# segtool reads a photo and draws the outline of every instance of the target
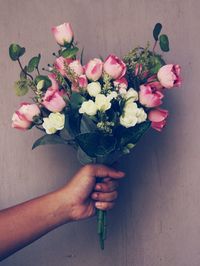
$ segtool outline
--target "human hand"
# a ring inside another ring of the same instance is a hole
[[[96,208],[103,210],[107,210],[112,209],[114,205],[118,195],[117,190],[118,183],[118,179],[123,178],[125,174],[123,172],[112,169],[103,165],[94,165],[90,164],[83,167],[77,172],[73,178],[69,181],[65,187],[61,189],[65,201],[67,205],[66,208],[68,219],[71,221],[83,219],[93,216],[95,213]],[[102,178],[102,182],[96,182],[98,178]]]

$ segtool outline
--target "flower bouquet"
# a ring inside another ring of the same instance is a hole
[[[35,56],[29,60],[28,64],[23,66],[20,59],[25,53],[25,48],[17,44],[10,44],[9,53],[11,59],[18,62],[21,69],[19,80],[15,82],[15,91],[18,96],[23,96],[31,89],[33,93],[32,103],[25,102],[21,103],[20,107],[12,116],[12,127],[17,129],[26,130],[35,127],[45,133],[33,145],[33,149],[40,145],[53,144],[71,144],[77,151],[78,160],[83,164],[98,163],[111,165],[122,156],[129,153],[147,130],[151,127],[158,131],[162,130],[166,123],[168,111],[160,108],[163,102],[165,89],[170,89],[181,84],[180,77],[180,65],[166,64],[162,56],[154,52],[158,43],[163,52],[169,51],[169,41],[167,35],[161,33],[162,25],[158,22],[153,31],[153,35],[155,42],[152,50],[149,44],[144,48],[138,47],[129,52],[122,60],[115,55],[109,55],[105,60],[96,57],[83,66],[83,50],[80,54],[80,61],[77,57],[79,50],[75,41],[73,30],[68,22],[51,29],[59,47],[58,52],[54,53],[55,59],[48,67],[42,69],[42,75],[39,66],[41,55]],[[101,248],[103,249],[106,236],[106,211],[97,210],[98,230]]]

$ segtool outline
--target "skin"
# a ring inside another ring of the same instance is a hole
[[[124,173],[102,165],[88,165],[81,168],[65,186],[55,191],[45,195],[4,210],[0,211],[0,261],[44,235],[54,229],[66,223],[88,218],[94,216],[97,208],[103,210],[109,210],[113,208],[117,197],[117,188],[119,179],[124,177]],[[102,178],[101,182],[97,183],[97,177]]]

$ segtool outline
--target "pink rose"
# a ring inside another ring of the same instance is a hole
[[[77,76],[81,76],[84,72],[84,70],[79,60],[73,60],[70,64],[69,62],[69,67],[74,71]]]
[[[126,66],[124,62],[116,56],[114,55],[109,55],[104,63],[103,67],[105,72],[114,79],[119,79],[125,75],[126,71]]]
[[[181,85],[180,72],[180,67],[179,65],[167,64],[169,65],[164,65],[164,66],[160,68],[157,74],[157,77],[163,87],[171,89],[169,88],[171,88],[175,86],[177,86],[177,87]]]
[[[102,75],[103,63],[100,59],[96,58],[95,58],[91,60],[90,60],[85,67],[85,73],[88,79],[93,81],[97,81],[101,76]]]
[[[47,109],[52,112],[61,112],[66,105],[66,103],[63,98],[64,92],[65,91],[54,90],[51,86],[46,92],[43,98],[43,100],[42,105]]]
[[[125,77],[121,77],[123,78],[118,79],[113,82],[115,87],[118,89],[127,89],[128,85],[128,82]]]
[[[56,80],[56,75],[52,73],[48,75],[48,77],[51,81],[52,85],[51,86],[52,90],[58,90],[59,88],[58,82]]]
[[[163,109],[154,109],[156,110],[151,110],[148,115],[148,119],[152,122],[151,125],[151,127],[158,131],[161,131],[163,129],[166,124],[166,119],[168,116],[168,111]]]
[[[154,88],[158,90],[161,90],[163,87],[159,81],[157,79],[157,75],[156,74],[152,76],[147,79],[147,84]]]
[[[155,90],[148,85],[142,85],[140,86],[139,97],[139,102],[143,105],[149,108],[156,107],[162,104],[162,98],[165,96],[159,91]]]
[[[40,115],[40,110],[38,106],[36,104],[22,103],[21,106],[18,111],[17,111],[13,114],[12,121],[12,127],[15,128],[23,130],[29,129],[33,121],[33,117],[36,116]]]
[[[88,81],[86,75],[81,75],[81,77],[80,75],[78,79],[79,87],[84,88],[86,88],[88,84]]]
[[[63,46],[66,43],[71,43],[73,39],[74,34],[73,33],[71,26],[69,23],[65,23],[58,26],[54,27],[52,27],[52,32],[56,40],[56,41],[58,44]]]
[[[57,58],[56,59],[54,65],[57,70],[62,74],[60,75],[66,76],[65,64],[68,65],[73,62],[73,59],[67,58],[65,58],[61,56]]]

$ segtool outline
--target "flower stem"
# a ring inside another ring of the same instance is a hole
[[[33,78],[30,74],[26,72],[22,66],[22,65],[19,58],[17,60],[21,69],[23,73],[31,78],[32,81],[33,79]]]

